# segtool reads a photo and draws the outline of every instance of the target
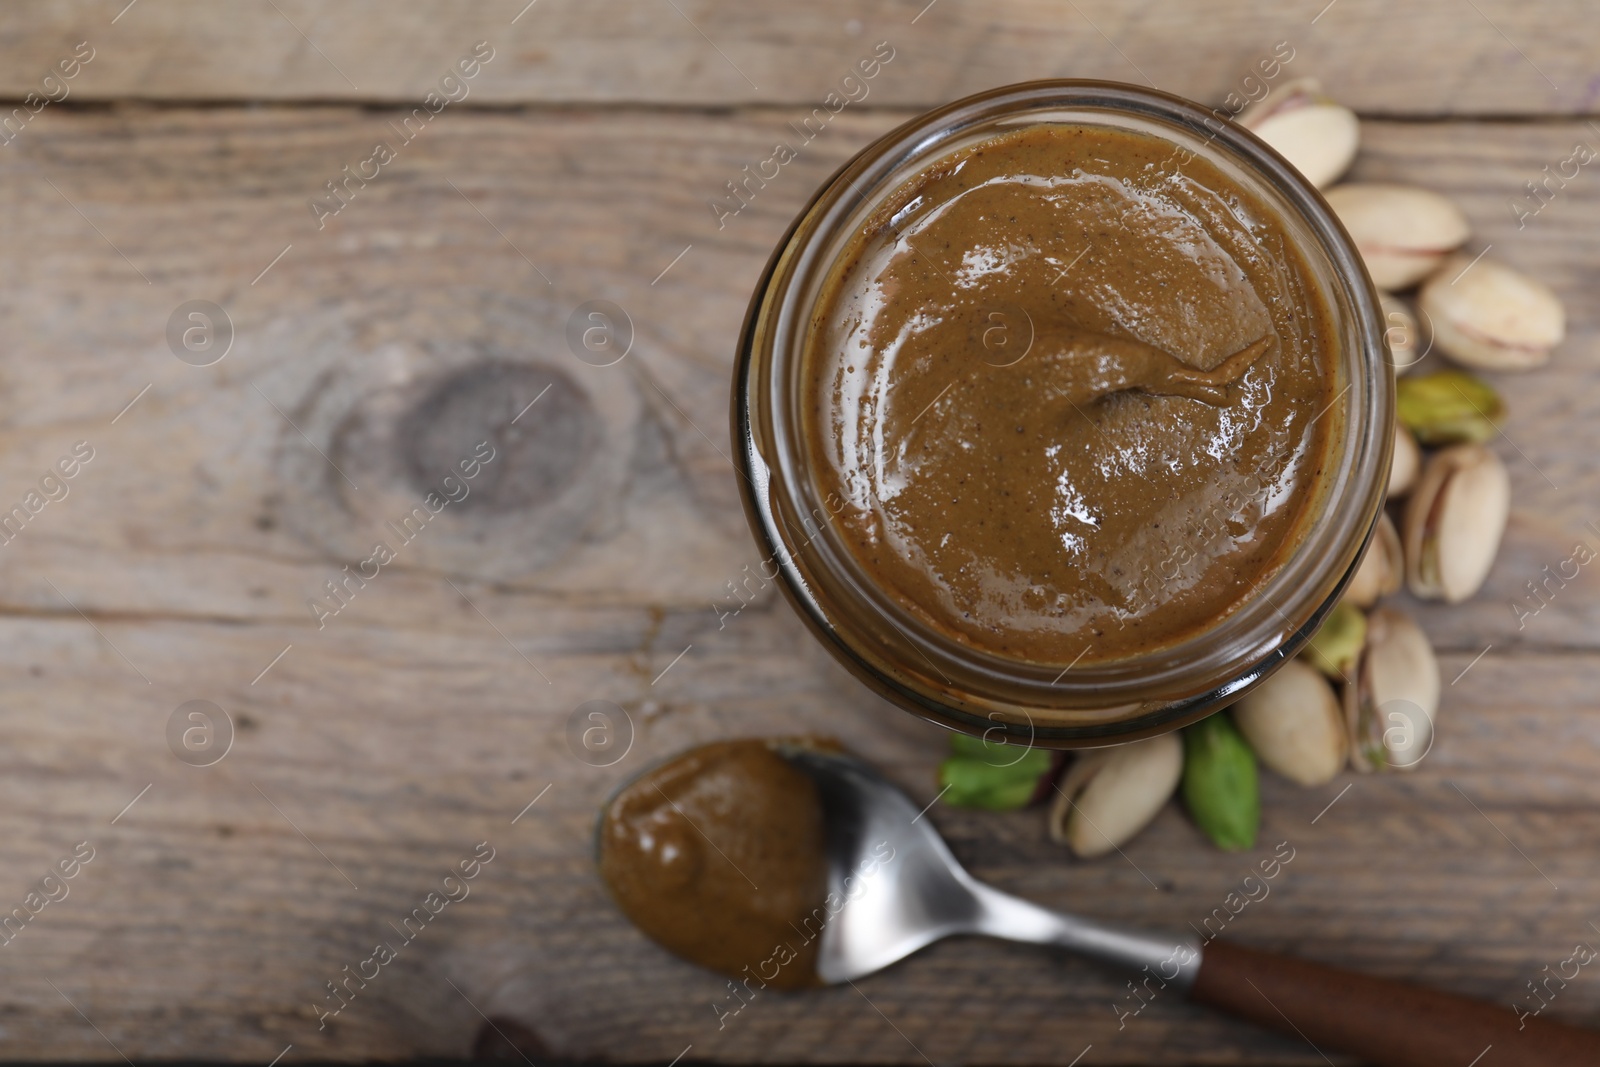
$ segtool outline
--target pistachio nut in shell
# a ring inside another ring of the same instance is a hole
[[[1452,202],[1437,193],[1417,187],[1386,183],[1351,183],[1328,190],[1324,195],[1357,247],[1375,286],[1387,290],[1405,289],[1427,277],[1470,235],[1466,218]]]
[[[1387,494],[1388,500],[1403,497],[1414,485],[1420,470],[1422,458],[1420,448],[1415,437],[1405,425],[1397,420],[1395,428],[1395,436]]]
[[[1399,423],[1409,429],[1420,444],[1432,446],[1466,442],[1480,443],[1493,439],[1505,414],[1505,404],[1494,387],[1468,372],[1452,369],[1407,377],[1396,382],[1396,416]]]
[[[1407,585],[1416,597],[1456,603],[1469,599],[1481,587],[1492,565],[1509,516],[1510,486],[1508,471],[1495,453],[1480,445],[1464,444],[1441,450],[1429,460],[1405,506],[1404,543]]]
[[[1424,339],[1417,319],[1407,304],[1398,297],[1388,293],[1380,293],[1380,309],[1384,319],[1385,330],[1384,337],[1390,356],[1390,361],[1397,375],[1407,373],[1425,354]]]
[[[1353,161],[1360,143],[1359,122],[1354,112],[1325,97],[1315,79],[1306,78],[1286,83],[1260,101],[1240,113],[1236,121],[1253,132],[1293,165],[1314,187],[1323,188],[1339,178]]]
[[[1346,589],[1343,601],[1362,608],[1369,608],[1382,598],[1398,591],[1404,579],[1404,559],[1402,543],[1399,533],[1387,512],[1381,512],[1370,543],[1361,563]]]
[[[1467,366],[1490,370],[1517,370],[1540,366],[1548,361],[1551,350],[1565,337],[1565,312],[1560,299],[1542,283],[1493,260],[1455,256],[1445,262],[1421,290],[1418,304],[1431,326],[1435,345],[1454,360]]]
[[[1352,765],[1359,770],[1401,770],[1415,767],[1431,748],[1441,685],[1437,662],[1426,635],[1410,616],[1391,608],[1379,608],[1369,616],[1368,639],[1351,680],[1344,686],[1342,697]]]
[[[1246,105],[1235,117],[1234,121],[1246,128],[1255,129],[1268,118],[1279,113],[1317,103],[1327,103],[1332,101],[1323,90],[1319,79],[1309,76],[1286,80],[1270,90],[1265,96]]]
[[[1327,614],[1317,632],[1307,643],[1304,654],[1311,665],[1329,677],[1343,679],[1353,667],[1365,642],[1366,620],[1362,612],[1346,596]]]
[[[1048,821],[1052,839],[1067,844],[1077,856],[1089,858],[1108,853],[1131,839],[1150,822],[1175,791],[1183,773],[1183,745],[1176,734],[1168,733],[1113,747],[1086,751],[1075,760],[1062,781]]]
[[[1345,721],[1340,701],[1331,684],[1319,671],[1298,660],[1291,660],[1232,707],[1233,720],[1254,749],[1259,759],[1271,770],[1301,785],[1312,786],[1328,782],[1346,762],[1348,750]]]

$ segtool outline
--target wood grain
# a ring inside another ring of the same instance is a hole
[[[320,231],[307,203],[404,113],[346,107],[123,109],[48,114],[0,154],[7,346],[0,363],[0,501],[19,500],[73,441],[91,441],[96,458],[11,541],[1,545],[0,851],[7,907],[81,840],[97,855],[0,955],[0,1054],[45,1058],[184,1057],[360,1059],[464,1054],[484,1011],[523,1018],[559,1053],[579,1058],[750,1061],[1071,1063],[1200,1063],[1323,1063],[1314,1050],[1160,998],[1118,1031],[1119,982],[1051,954],[972,940],[941,945],[853,989],[759,999],[718,1029],[723,984],[650,946],[609,907],[588,862],[594,811],[610,789],[651,761],[712,737],[800,730],[835,732],[926,802],[943,737],[866,693],[828,660],[771,590],[721,625],[713,605],[754,558],[727,460],[726,391],[733,344],[751,284],[789,217],[833,167],[904,114],[847,111],[722,230],[705,202],[801,113],[782,109],[703,115],[620,108],[497,114],[446,111]],[[1522,632],[1502,599],[1593,519],[1595,433],[1583,407],[1600,353],[1588,242],[1600,205],[1587,173],[1520,233],[1503,201],[1590,128],[1557,123],[1370,123],[1362,174],[1422,181],[1456,195],[1495,254],[1539,274],[1569,301],[1573,333],[1548,371],[1502,380],[1513,414],[1500,448],[1513,468],[1516,518],[1489,588],[1469,607],[1423,615],[1442,647],[1446,692],[1436,749],[1411,776],[1342,778],[1315,791],[1267,781],[1262,856],[1282,840],[1296,851],[1270,895],[1228,924],[1239,941],[1509,1003],[1594,930],[1600,620],[1587,573]],[[354,445],[348,427],[437,389],[438,377],[492,359],[560,371],[588,400],[596,435],[551,446],[584,471],[561,523],[536,508],[485,519],[448,508],[320,631],[307,606],[418,489]],[[931,814],[978,876],[1043,903],[1152,928],[1202,923],[1256,860],[1212,851],[1175,808],[1112,861],[1074,864],[1047,840],[1039,813],[981,816],[935,807]],[[498,850],[464,902],[451,905],[320,1033],[314,1003],[483,840]],[[633,351],[609,369],[580,363],[563,339],[571,310],[594,298],[623,305],[637,330]],[[220,703],[237,724],[233,750],[209,769],[179,763],[164,734],[174,708],[197,697]],[[201,369],[174,359],[164,333],[176,306],[200,298],[226,307],[237,336],[225,360]],[[612,768],[586,767],[566,747],[568,714],[590,699],[615,701],[632,717],[633,748]],[[1562,989],[1547,1014],[1595,1025],[1600,993],[1589,974]]]
[[[1585,114],[1600,96],[1600,21],[1585,0],[1517,4],[1504,0],[1439,0],[1402,4],[1373,0],[1220,0],[1203,4],[1124,3],[1117,0],[1010,0],[1002,5],[953,0],[832,0],[803,4],[725,0],[635,0],[598,4],[575,0],[495,0],[485,3],[283,0],[219,5],[200,0],[145,0],[56,0],[0,8],[0,95],[20,98],[81,40],[91,41],[97,56],[71,86],[75,99],[418,101],[476,40],[492,41],[497,56],[473,88],[472,103],[631,102],[718,107],[746,103],[818,104],[880,39],[891,42],[897,53],[864,102],[872,106],[930,106],[995,85],[1041,77],[1088,77],[1145,83],[1219,105],[1281,40],[1295,49],[1289,73],[1320,75],[1334,95],[1367,114]]]

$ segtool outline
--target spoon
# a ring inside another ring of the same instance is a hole
[[[830,899],[843,901],[821,929],[816,970],[826,984],[852,981],[878,971],[949,935],[973,934],[1065,948],[1142,978],[1148,992],[1166,989],[1263,1026],[1301,1036],[1319,1050],[1345,1051],[1381,1067],[1589,1067],[1600,1064],[1600,1034],[1513,1012],[1483,1002],[1254,950],[1224,941],[1140,933],[1044,908],[981,884],[959,865],[938,833],[907,796],[863,762],[848,756],[796,747],[779,749],[785,759],[814,778],[821,796],[826,824]]]

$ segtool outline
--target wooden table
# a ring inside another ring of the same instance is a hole
[[[1357,177],[1417,181],[1454,196],[1494,255],[1546,279],[1568,303],[1571,334],[1548,370],[1501,380],[1515,507],[1505,549],[1484,591],[1468,606],[1420,609],[1447,683],[1436,749],[1414,775],[1341,778],[1309,792],[1268,779],[1262,853],[1287,840],[1296,859],[1228,931],[1241,941],[1510,1003],[1581,942],[1599,943],[1600,600],[1587,570],[1521,629],[1510,603],[1600,521],[1597,423],[1600,178],[1588,167],[1521,229],[1508,205],[1579,142],[1598,145],[1600,17],[1585,0],[1529,5],[1496,0],[1157,3],[927,0],[313,3],[308,0],[64,0],[0,7],[0,77],[6,97],[71,94],[14,123],[0,153],[4,350],[0,358],[0,506],[22,505],[59,458],[83,440],[94,455],[0,546],[2,908],[20,907],[55,863],[94,852],[0,951],[0,1053],[25,1059],[220,1058],[254,1061],[465,1055],[484,1014],[523,1020],[557,1053],[579,1059],[982,1063],[1323,1063],[1318,1051],[1160,998],[1118,1031],[1116,980],[1052,954],[974,941],[945,943],[855,988],[762,997],[718,1029],[722,980],[667,957],[609,907],[588,859],[596,805],[648,761],[713,737],[804,730],[835,732],[926,801],[945,738],[869,695],[824,655],[773,591],[719,623],[728,583],[756,560],[728,463],[727,392],[734,339],[757,271],[792,214],[841,160],[914,112],[990,85],[1047,75],[1122,78],[1219,104],[1278,42],[1367,119]],[[1182,928],[1216,908],[1253,861],[1212,850],[1174,808],[1116,859],[1077,864],[1047,841],[1038,812],[977,816],[936,806],[931,815],[979,877],[1044,903],[1146,926]],[[803,153],[722,226],[708,205],[883,40],[895,58]],[[319,1032],[327,983],[356,968],[483,841],[495,858]],[[403,544],[388,531],[420,501],[419,484],[485,436],[500,446],[470,490]],[[634,326],[628,356],[609,368],[580,363],[564,339],[574,308],[594,299],[621,305]],[[627,710],[632,748],[615,766],[584,765],[566,743],[573,710],[596,699]],[[168,743],[197,699],[227,710],[232,747],[210,767]],[[396,130],[480,40],[494,51],[472,78],[405,143]],[[334,214],[309,206],[382,140],[394,153]],[[1546,1009],[1563,1020],[1600,1023],[1600,979],[1586,969]],[[325,599],[380,539],[400,547],[374,578]],[[67,82],[41,82],[85,40],[94,56]]]

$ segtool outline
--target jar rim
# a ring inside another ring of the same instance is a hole
[[[951,728],[1054,746],[1108,744],[1179,727],[1244,694],[1309,639],[1357,566],[1384,500],[1393,434],[1393,389],[1377,296],[1352,241],[1319,193],[1269,146],[1219,113],[1170,94],[1121,83],[1080,80],[1020,82],[967,97],[912,119],[867,145],[821,186],[779,242],[752,296],[735,367],[731,418],[747,516],[786,594],[811,629],[855,674],[893,702]],[[1318,486],[1318,512],[1288,557],[1257,591],[1210,627],[1150,652],[1074,669],[1007,659],[942,635],[857,573],[831,542],[826,510],[815,534],[804,520],[816,517],[813,485],[793,423],[794,390],[783,391],[803,352],[816,281],[833,266],[828,253],[859,220],[913,176],[968,142],[1024,125],[1083,120],[1087,116],[1145,127],[1183,150],[1232,167],[1284,226],[1308,239],[1295,245],[1321,284],[1334,330],[1333,357],[1346,383],[1327,411],[1349,394],[1337,439],[1328,441],[1335,475]],[[862,626],[864,617],[888,620],[891,630]]]

